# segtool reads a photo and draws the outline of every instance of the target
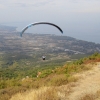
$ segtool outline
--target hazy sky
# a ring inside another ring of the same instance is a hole
[[[65,35],[77,38],[78,39],[86,40],[95,42],[100,43],[100,38],[99,40],[100,34],[100,0],[0,0],[0,24],[10,25],[12,26],[16,26],[18,27],[18,31],[20,31],[28,24],[40,21],[47,21],[56,24],[61,27],[64,32],[64,36]],[[32,29],[31,31],[43,33],[48,33],[53,32],[59,34],[60,34],[60,32],[54,28],[53,29],[50,25],[49,27],[38,26],[30,28]],[[45,31],[44,29],[45,27]]]

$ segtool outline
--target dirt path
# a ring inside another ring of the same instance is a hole
[[[94,67],[93,68],[92,70],[87,71],[80,74],[76,74],[82,78],[77,82],[75,87],[72,88],[72,91],[68,97],[67,100],[80,100],[78,99],[82,97],[86,94],[92,94],[90,93],[95,94],[99,89],[100,91],[100,63],[96,63],[98,64]]]

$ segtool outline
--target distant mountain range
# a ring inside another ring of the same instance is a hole
[[[17,27],[10,26],[0,25],[0,31],[4,31],[2,32],[7,31],[16,31],[16,29]]]

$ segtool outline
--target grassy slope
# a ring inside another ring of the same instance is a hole
[[[3,80],[0,82],[0,86],[6,85],[7,87],[3,89],[3,87],[0,91],[0,96],[1,94],[0,99],[3,100],[7,100],[14,94],[18,92],[20,92],[19,95],[15,98],[19,97],[18,96],[21,97],[20,95],[25,95],[23,94],[29,93],[24,91],[26,91],[30,90],[32,92],[28,92],[31,93],[33,92],[35,93],[35,97],[32,97],[36,99],[34,100],[47,100],[47,98],[51,98],[48,100],[58,100],[64,95],[60,92],[62,91],[67,95],[70,91],[70,87],[74,86],[74,84],[70,84],[69,86],[69,83],[76,82],[78,79],[78,77],[74,77],[73,75],[82,71],[92,69],[90,68],[92,67],[87,65],[91,63],[92,65],[96,62],[100,62],[100,54],[96,53],[92,55],[86,58],[81,59],[77,61],[68,63],[61,67],[56,68],[52,70],[53,69],[47,69],[41,70],[39,75],[38,78],[31,78],[27,77],[23,79],[20,80],[16,78],[16,79],[7,80]],[[29,95],[26,100],[32,100],[32,98],[29,99]],[[66,85],[67,91],[64,86],[64,85]],[[32,91],[29,89],[34,89],[34,91]],[[13,100],[17,100],[15,99],[10,99]],[[26,93],[21,94],[23,93],[22,92],[24,92]],[[21,100],[23,100],[23,97],[22,98]],[[40,88],[44,87],[43,88],[43,89]],[[57,95],[59,94],[60,96]],[[25,100],[25,97],[24,99]]]

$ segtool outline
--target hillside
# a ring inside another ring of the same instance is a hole
[[[12,78],[8,78],[3,76],[0,78],[0,99],[3,100],[9,100],[11,97],[11,100],[15,100],[20,98],[22,100],[32,100],[33,98],[36,100],[48,100],[48,98],[51,100],[66,100],[66,98],[70,98],[67,100],[73,100],[72,96],[76,98],[80,93],[86,93],[87,90],[81,91],[81,87],[82,89],[86,88],[84,87],[85,86],[89,87],[87,89],[91,91],[91,90],[95,92],[92,92],[92,94],[88,94],[88,91],[86,95],[87,96],[91,96],[91,95],[95,96],[95,95],[99,96],[99,88],[97,84],[99,84],[99,80],[97,76],[100,74],[98,69],[99,69],[100,55],[99,53],[96,53],[92,55],[73,62],[69,62],[61,66],[51,69],[50,67],[46,69],[38,70],[37,77],[33,77],[27,76],[22,78],[18,76],[15,78],[11,77]],[[12,65],[14,66],[9,67],[10,71],[11,71],[13,67],[16,71],[16,66]],[[95,91],[91,89],[92,86],[94,90],[95,88]],[[94,81],[90,83],[91,80],[95,80]],[[81,100],[86,100],[86,99],[78,99]],[[9,72],[7,75],[11,75]],[[18,75],[21,73],[19,71]],[[84,97],[81,98],[86,98],[83,94]],[[2,76],[2,70],[0,73],[1,73]],[[95,85],[94,87],[91,85]],[[19,93],[16,95],[14,94]],[[89,77],[90,75],[91,77],[91,78]],[[87,82],[88,80],[89,82],[89,83]],[[82,84],[84,84],[84,86],[83,86]],[[90,100],[88,98],[87,100]],[[14,76],[13,73],[12,75]],[[6,71],[5,69],[4,71]],[[96,87],[97,85],[97,89]],[[76,90],[77,88],[77,92]],[[79,90],[79,94],[78,92]],[[94,98],[93,100],[95,100]],[[93,79],[94,78],[96,79]]]
[[[71,83],[66,85],[64,85],[57,87],[44,87],[37,89],[39,90],[34,90],[33,88],[33,90],[20,94],[22,93],[19,93],[13,96],[12,97],[10,100],[20,100],[18,99],[23,100],[100,100],[100,77],[99,79],[100,73],[100,62],[93,66],[93,68],[91,70],[75,74],[74,77],[76,77],[80,79],[76,82]]]

